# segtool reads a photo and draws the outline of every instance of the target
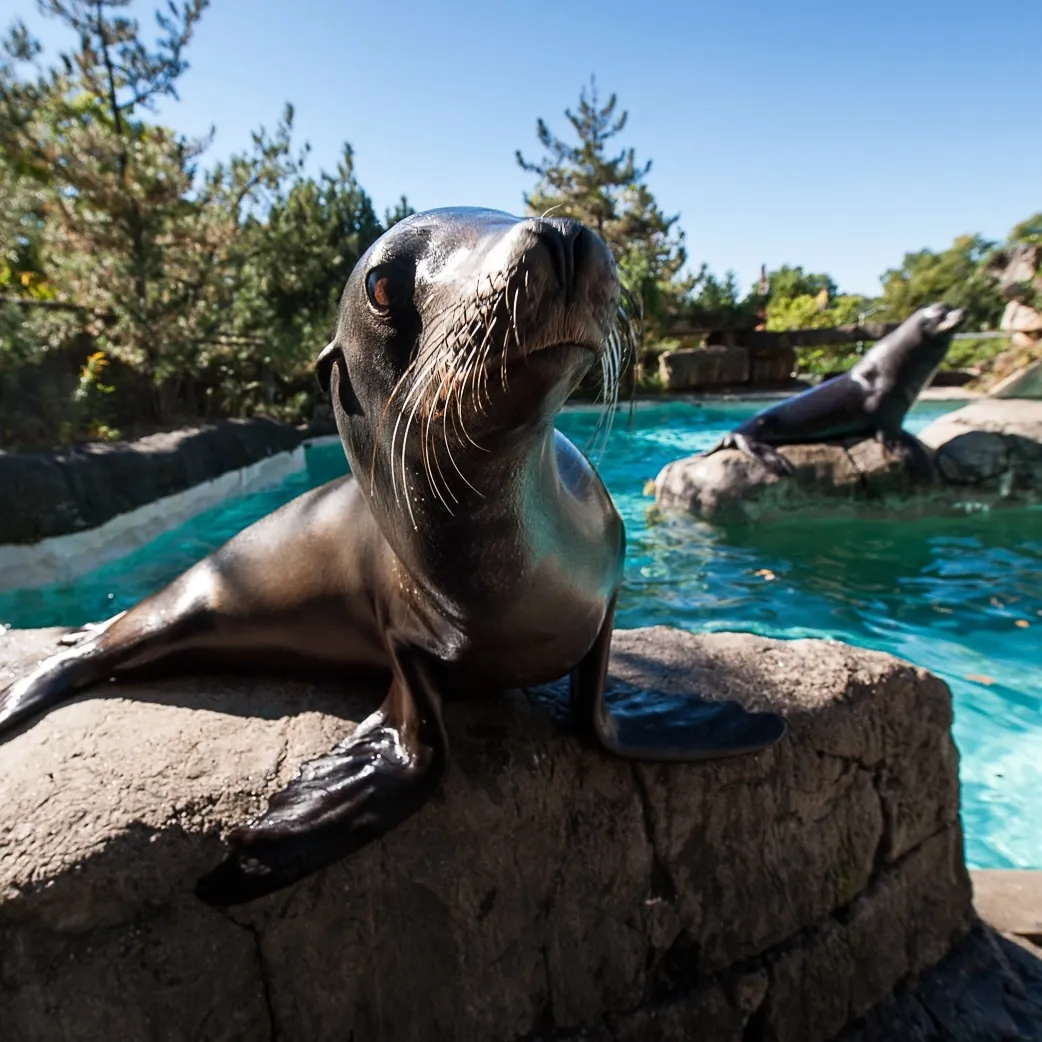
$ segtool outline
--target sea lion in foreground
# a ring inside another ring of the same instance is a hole
[[[271,798],[267,811],[228,835],[229,857],[196,885],[202,900],[221,905],[245,901],[281,888],[354,851],[398,824],[426,802],[446,769],[448,752],[441,702],[454,694],[487,696],[571,674],[571,706],[581,735],[618,755],[642,759],[700,760],[761,749],[779,739],[786,726],[779,716],[693,700],[672,714],[609,714],[605,686],[615,603],[623,572],[624,526],[603,483],[579,451],[552,426],[556,414],[591,366],[601,364],[610,401],[617,389],[626,337],[616,264],[602,240],[576,221],[517,218],[489,210],[459,209],[416,214],[391,228],[362,258],[346,283],[333,340],[317,360],[353,475],[309,491],[245,530],[163,589],[123,614],[69,636],[70,644],[0,695],[0,731],[99,681],[148,665],[168,671],[215,662],[241,668],[323,666],[350,681],[362,669],[380,669],[391,676],[386,701],[327,755],[305,764],[295,780]]]
[[[763,463],[774,475],[792,474],[792,465],[773,446],[876,437],[892,451],[899,452],[922,473],[933,474],[928,453],[917,439],[901,429],[904,417],[938,369],[965,314],[963,310],[937,302],[916,312],[893,332],[879,341],[850,371],[757,413],[700,456],[707,456],[723,449],[737,449]]]

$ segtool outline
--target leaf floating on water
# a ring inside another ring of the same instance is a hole
[[[765,568],[756,571],[754,574],[761,577],[766,581],[773,581],[778,577],[770,570]]]
[[[936,611],[940,613],[949,614],[954,614],[954,609],[942,605],[936,604],[931,604],[931,607]]]
[[[987,675],[967,674],[964,679],[987,686],[989,686],[995,683],[995,679]]]
[[[1004,604],[998,598],[994,596],[990,598],[990,602],[993,607],[1000,609],[1004,607]]]
[[[1021,619],[1016,619],[1014,625],[1019,628],[1027,628],[1031,625],[1027,620]]]

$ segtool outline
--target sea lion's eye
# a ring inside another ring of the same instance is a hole
[[[373,307],[380,311],[387,311],[391,304],[391,282],[387,273],[378,269],[373,269],[366,278],[366,289],[369,300]]]

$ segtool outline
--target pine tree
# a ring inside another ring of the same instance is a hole
[[[626,128],[628,112],[617,112],[617,96],[613,93],[602,106],[594,78],[588,87],[581,90],[578,111],[564,110],[579,144],[573,145],[553,134],[543,119],[537,121],[537,137],[546,154],[541,162],[528,162],[518,150],[515,156],[520,167],[540,178],[535,190],[523,198],[530,213],[572,217],[590,226],[606,241],[616,257],[624,285],[643,306],[643,339],[646,344],[660,339],[663,320],[675,312],[694,283],[680,275],[686,260],[683,232],[677,227],[678,216],[667,217],[657,204],[645,180],[651,169],[651,161],[639,165],[633,147],[610,152],[611,141]]]

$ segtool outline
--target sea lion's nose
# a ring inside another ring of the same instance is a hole
[[[566,296],[570,296],[574,288],[576,277],[576,263],[579,258],[581,238],[585,229],[581,222],[568,218],[540,218],[532,221],[531,226],[539,240],[549,253],[560,284]]]

